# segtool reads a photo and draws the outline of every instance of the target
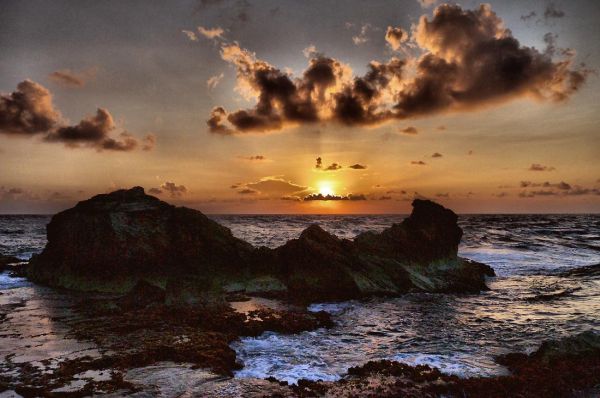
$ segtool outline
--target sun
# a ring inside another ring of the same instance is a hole
[[[324,196],[331,195],[331,196],[335,195],[333,188],[331,183],[326,181],[322,181],[318,183],[318,185],[319,193],[323,195]]]

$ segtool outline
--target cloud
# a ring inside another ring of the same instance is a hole
[[[556,18],[561,18],[565,16],[565,12],[557,8],[556,7],[554,3],[549,3],[546,8],[543,15],[545,20]]]
[[[149,191],[149,193],[155,195],[159,195],[163,193],[163,191],[161,189],[157,188],[150,188]]]
[[[533,171],[552,171],[556,170],[554,167],[548,166],[543,165],[534,163],[533,165],[532,163],[528,170]]]
[[[191,41],[198,41],[198,38],[195,32],[193,31],[186,30],[182,30],[182,33]]]
[[[84,87],[87,82],[96,78],[97,68],[91,68],[86,70],[78,72],[67,69],[60,70],[53,72],[48,76],[51,81],[63,87],[70,88],[79,88]]]
[[[494,194],[492,195],[498,198],[501,198],[505,197],[510,196],[510,194],[506,192],[500,192],[496,194]]]
[[[237,157],[244,160],[253,161],[265,161],[268,159],[263,155],[254,155],[250,156],[239,156]]]
[[[358,164],[356,164],[349,166],[348,167],[352,169],[359,170],[367,169],[367,167],[366,165],[362,165],[357,163]]]
[[[61,127],[52,132],[45,137],[45,140],[49,142],[60,142],[71,148],[88,147],[93,148],[99,151],[105,150],[120,151],[130,151],[135,149],[138,145],[138,140],[130,134],[126,132],[122,132],[115,138],[109,136],[116,128],[112,115],[105,109],[99,108],[94,116],[90,116],[80,121],[77,125]],[[152,139],[146,137],[146,140],[150,140],[144,146],[148,146]]]
[[[337,163],[333,163],[331,164],[322,170],[327,171],[336,171],[342,168],[343,167],[339,164]]]
[[[162,184],[160,188],[165,192],[169,193],[171,197],[179,197],[183,195],[188,192],[187,188],[183,185],[176,185],[175,183],[171,182],[166,182]]]
[[[16,91],[9,94],[2,94],[0,97],[0,133],[12,135],[33,135],[46,133],[55,127],[60,121],[61,116],[59,112],[54,106],[51,93],[46,88],[39,84],[30,80],[25,80],[18,84]]]
[[[348,66],[332,58],[317,56],[309,59],[309,65],[300,78],[294,78],[264,61],[256,59],[254,54],[236,44],[224,44],[221,49],[221,57],[235,66],[237,70],[237,91],[247,98],[254,98],[258,101],[255,107],[227,113],[223,107],[214,108],[207,123],[211,132],[221,134],[227,134],[250,132],[262,132],[280,129],[287,125],[294,125],[317,122],[323,120],[335,120],[346,125],[363,124],[371,124],[386,117],[388,111],[379,111],[376,105],[391,82],[399,79],[404,62],[394,58],[385,64],[373,62],[369,65],[367,73],[362,77],[352,79],[352,71]]]
[[[569,190],[573,187],[571,185],[563,181],[562,181],[558,183],[551,183],[547,181],[542,183],[537,183],[529,181],[520,181],[520,188],[537,187],[552,188],[556,188],[560,190]]]
[[[399,129],[399,132],[405,134],[411,135],[415,135],[418,134],[418,130],[414,127],[412,126],[410,126],[403,129]]]
[[[321,156],[316,159],[315,169],[318,169],[324,171],[336,171],[340,169],[342,169],[342,165],[341,165],[337,163],[331,163],[329,166],[325,167],[323,165]]]
[[[445,131],[446,130],[446,126],[442,125],[441,125],[437,127],[437,130],[441,131]]]
[[[142,143],[142,150],[145,151],[152,151],[156,143],[156,138],[154,134],[148,134],[143,138]]]
[[[83,119],[76,125],[65,125],[60,113],[54,106],[51,93],[43,86],[30,80],[26,80],[18,84],[16,91],[10,94],[0,96],[0,134],[27,136],[40,135],[44,142],[60,142],[71,148],[78,148],[82,147],[93,148],[99,151],[107,150],[112,151],[130,151],[136,148],[139,143],[137,139],[127,132],[122,132],[115,137],[110,135],[117,129],[112,116],[106,109],[98,108],[96,114]],[[153,135],[147,135],[143,141],[143,150],[152,149],[155,139]]]
[[[223,29],[219,27],[211,28],[206,28],[198,25],[197,29],[199,34],[200,34],[206,38],[214,40],[219,39],[223,39],[223,35],[224,31]]]
[[[224,73],[220,73],[219,75],[216,75],[209,78],[206,83],[209,90],[212,90],[216,88],[223,78],[224,77]]]
[[[265,177],[256,182],[252,182],[244,184],[246,188],[252,189],[268,195],[284,196],[299,193],[307,190],[308,187],[295,184],[280,177]]]
[[[330,195],[324,195],[320,193],[315,193],[317,194],[312,194],[308,195],[303,198],[304,201],[347,201],[345,200],[352,201],[360,201],[367,200],[366,196],[362,194],[350,194],[346,196]]]
[[[431,157],[434,158],[440,158],[444,156],[440,153],[436,152],[432,154]]]
[[[247,188],[245,189],[241,189],[243,190],[238,191],[238,194],[247,195],[252,195],[257,194],[260,192],[258,191],[253,189]]]
[[[361,26],[361,28],[359,34],[352,37],[352,40],[355,45],[360,45],[366,43],[369,39],[367,36],[369,30],[373,29],[372,28],[371,24],[367,23],[366,23]]]
[[[302,198],[297,196],[289,195],[291,196],[283,196],[279,199],[286,201],[302,201]]]
[[[427,164],[423,161],[419,161],[421,160],[417,161],[411,161],[411,164],[416,165],[425,165]]]
[[[255,106],[230,112],[216,106],[207,122],[211,132],[222,134],[272,131],[295,125],[329,121],[349,126],[363,125],[375,125],[394,120],[409,119],[437,113],[473,111],[482,107],[524,97],[542,101],[564,101],[580,89],[591,71],[583,66],[573,66],[574,51],[548,51],[522,46],[487,4],[472,10],[464,9],[457,5],[442,4],[436,8],[432,17],[422,16],[414,29],[414,39],[421,55],[407,60],[392,58],[385,62],[371,61],[364,76],[355,76],[349,66],[338,60],[318,54],[312,56],[306,69],[298,76],[294,76],[259,59],[254,54],[235,43],[222,43],[221,58],[236,67],[237,89],[245,98],[257,101]],[[414,65],[414,73],[404,74],[407,63]]]
[[[439,198],[449,198],[450,196],[450,194],[448,193],[437,193],[435,196]]]
[[[390,196],[382,196],[377,200],[390,200],[393,198]]]
[[[530,13],[523,15],[521,15],[520,19],[526,22],[536,17],[537,15],[535,11],[531,11]]]
[[[304,48],[302,52],[305,57],[310,59],[311,58],[315,56],[319,55],[319,54],[315,45],[312,44],[305,48]]]
[[[388,26],[385,35],[385,39],[389,46],[394,50],[399,50],[402,44],[408,40],[408,33],[400,27],[394,27]]]

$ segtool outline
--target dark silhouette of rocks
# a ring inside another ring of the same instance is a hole
[[[23,261],[13,256],[6,255],[2,254],[0,254],[0,272],[4,271],[6,269],[11,265],[16,264],[21,262]]]
[[[96,196],[54,216],[47,227],[48,243],[43,252],[31,259],[28,274],[32,280],[45,284],[86,291],[126,292],[142,279],[165,290],[166,303],[175,304],[219,303],[222,293],[240,293],[282,297],[299,301],[337,300],[380,295],[396,295],[412,291],[449,292],[477,292],[486,289],[485,276],[494,276],[493,270],[489,266],[457,257],[457,250],[462,234],[456,214],[440,205],[426,200],[414,200],[412,214],[401,223],[395,224],[380,233],[366,232],[351,240],[341,239],[325,231],[317,225],[309,226],[300,236],[275,249],[256,248],[232,235],[230,230],[211,220],[199,211],[171,205],[145,194],[143,188],[137,187]]]
[[[168,278],[177,278],[192,274],[227,275],[231,277],[242,271],[253,248],[247,243],[232,236],[230,230],[211,220],[199,211],[171,205],[145,194],[143,188],[136,187],[128,190],[120,190],[107,194],[98,195],[52,217],[47,227],[48,242],[42,253],[30,261],[29,276],[32,280],[51,285],[81,290],[112,291],[127,291],[140,279],[154,280],[163,286]]]

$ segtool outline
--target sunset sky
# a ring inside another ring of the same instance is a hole
[[[0,213],[54,213],[96,194],[139,185],[166,201],[212,213],[408,213],[413,197],[427,197],[461,213],[600,212],[600,3],[596,1],[494,1],[484,5],[471,0],[448,4],[427,0],[286,1],[214,0],[187,1],[2,1],[0,17]]]

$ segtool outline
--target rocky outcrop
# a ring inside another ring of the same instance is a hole
[[[41,254],[31,259],[28,273],[32,280],[52,285],[83,290],[114,291],[127,291],[140,279],[152,280],[164,286],[169,278],[176,278],[191,274],[209,274],[215,277],[222,275],[236,275],[243,267],[253,249],[249,244],[232,236],[230,230],[211,220],[198,211],[182,207],[176,207],[145,194],[142,187],[98,195],[52,217],[47,227],[48,243]]]
[[[114,291],[128,291],[141,279],[165,289],[166,302],[195,304],[216,301],[221,291],[277,296],[304,301],[348,299],[377,295],[396,295],[411,291],[452,292],[476,292],[486,289],[485,276],[493,276],[493,270],[486,265],[459,258],[456,253],[462,234],[456,214],[438,204],[424,200],[414,200],[412,214],[401,223],[394,225],[380,233],[363,233],[353,240],[341,239],[314,225],[306,229],[300,236],[275,249],[257,248],[233,236],[229,230],[195,210],[171,205],[145,194],[141,187],[96,196],[54,216],[47,228],[48,244],[41,254],[31,259],[29,278],[42,283],[81,290]],[[150,290],[148,285],[140,285],[146,292]]]

